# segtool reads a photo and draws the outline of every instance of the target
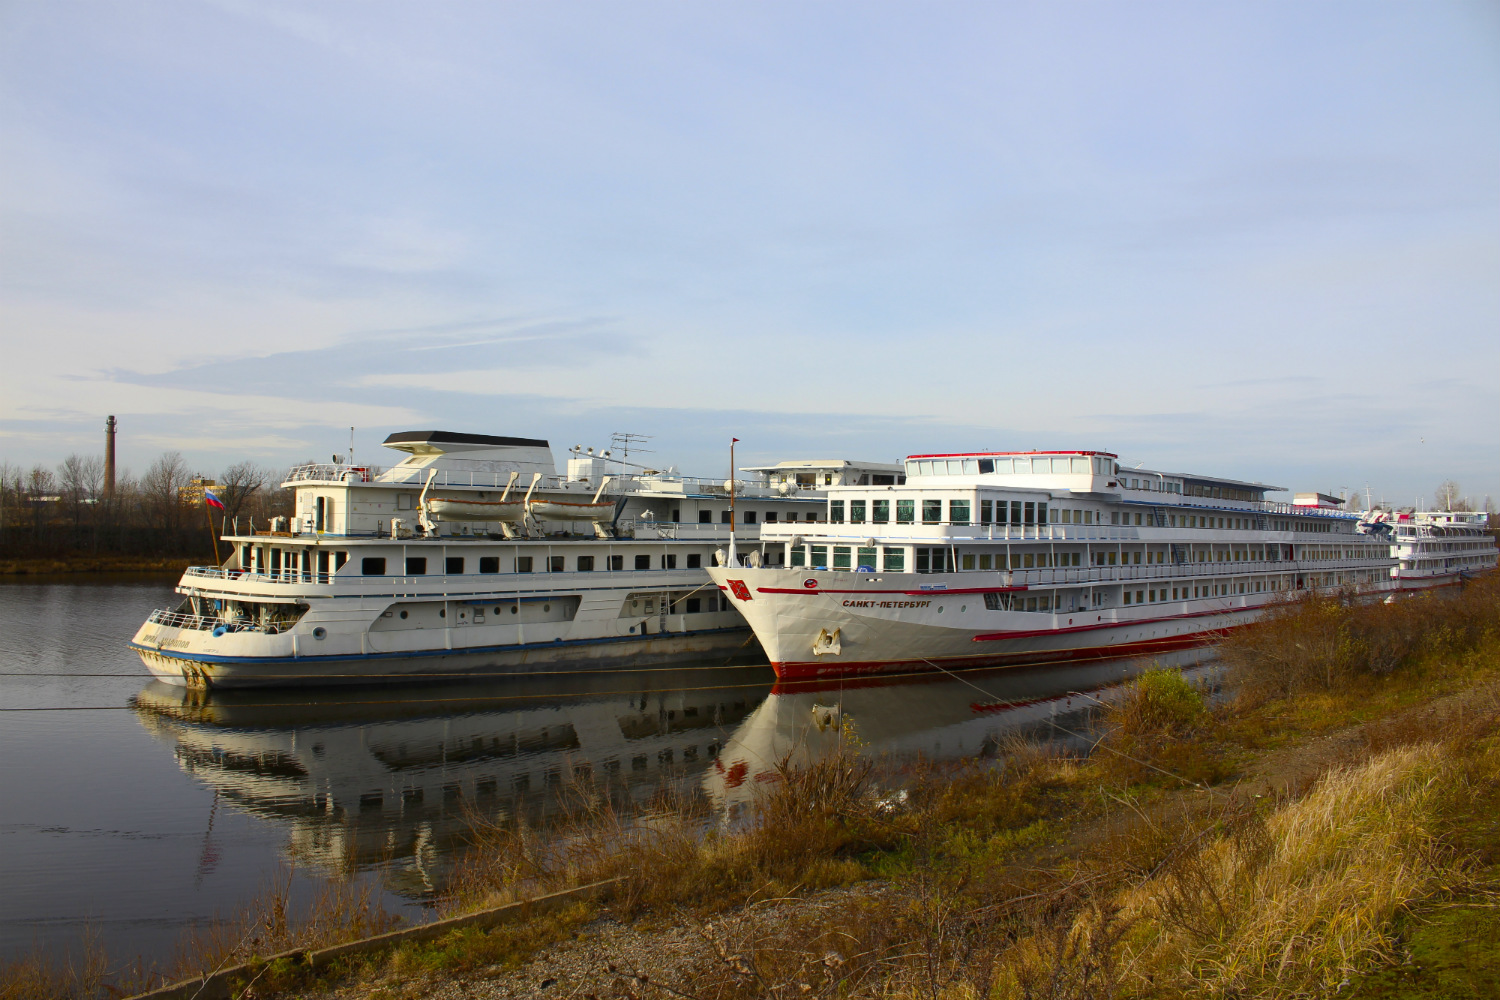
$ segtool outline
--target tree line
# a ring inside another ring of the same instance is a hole
[[[238,517],[242,529],[248,529],[250,518],[259,524],[292,513],[292,491],[279,489],[285,472],[246,461],[231,465],[215,476],[191,468],[178,451],[162,453],[139,477],[126,468],[117,470],[113,492],[107,491],[103,456],[72,454],[54,468],[39,463],[29,469],[0,461],[0,556],[15,558],[65,557],[71,555],[107,555],[197,558],[214,552],[201,489],[195,489],[195,481],[213,480],[210,490],[224,503],[224,511],[208,509],[215,534]]]

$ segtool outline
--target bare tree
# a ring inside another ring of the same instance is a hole
[[[270,470],[247,461],[228,466],[221,475],[216,493],[225,506],[224,515],[232,520],[238,517],[254,498],[266,488],[271,476]]]
[[[183,507],[182,490],[190,483],[190,474],[180,452],[172,451],[163,454],[149,467],[139,484],[148,516],[159,528],[169,531],[177,531],[182,521]]]
[[[71,514],[76,532],[85,506],[98,501],[102,487],[104,462],[101,456],[81,456],[75,453],[62,462],[58,469],[61,495]]]
[[[1467,499],[1462,497],[1460,485],[1456,481],[1449,479],[1440,484],[1436,491],[1436,502],[1438,510],[1447,511],[1466,511],[1472,509]]]
[[[21,468],[7,461],[0,463],[0,541],[4,540],[4,529],[8,517],[15,517],[21,503]]]
[[[41,536],[52,515],[48,508],[57,498],[57,482],[53,472],[38,463],[27,473],[24,488],[32,513],[32,529],[37,538]]]

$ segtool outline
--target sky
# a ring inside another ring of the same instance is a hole
[[[616,430],[652,435],[653,463],[721,475],[734,436],[740,466],[809,456],[894,461],[907,454],[988,449],[1104,449],[1146,466],[1412,502],[1451,478],[1478,502],[1500,490],[1500,2],[681,2],[286,3],[279,0],[4,1],[0,23],[0,460],[28,466],[101,450],[105,415],[118,415],[120,463],[139,471],[169,448],[209,475],[240,459],[278,466],[348,451],[351,425],[359,462],[399,460],[378,444],[391,431],[437,429],[548,438],[560,461],[571,444],[605,447]]]

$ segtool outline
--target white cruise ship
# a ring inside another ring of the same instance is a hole
[[[1399,591],[1423,590],[1456,585],[1476,574],[1495,569],[1500,558],[1495,538],[1488,530],[1488,514],[1481,512],[1442,511],[1401,513],[1376,510],[1365,513],[1359,527],[1374,537],[1389,542],[1392,556],[1397,560],[1390,573]]]
[[[1321,494],[1300,494],[1294,504],[1267,501],[1280,487],[1201,475],[1122,468],[1112,452],[1047,451],[912,456],[906,462],[906,483],[881,487],[842,485],[828,488],[826,523],[765,526],[761,566],[716,566],[709,573],[753,627],[779,676],[796,677],[1136,655],[1201,643],[1254,620],[1267,606],[1305,589],[1343,588],[1371,594],[1392,589],[1390,546],[1355,529],[1359,518]]]
[[[179,582],[180,606],[151,613],[131,643],[153,674],[169,683],[197,687],[343,683],[643,665],[735,653],[752,645],[744,621],[709,581],[705,569],[735,536],[753,542],[764,525],[795,523],[811,527],[826,514],[822,490],[844,484],[904,482],[900,464],[796,461],[755,470],[755,482],[693,479],[627,465],[610,456],[574,449],[565,475],[558,475],[546,440],[425,431],[393,434],[384,443],[408,456],[388,471],[350,465],[310,465],[293,469],[283,486],[295,491],[295,518],[224,534],[231,553],[221,566],[189,568]]]

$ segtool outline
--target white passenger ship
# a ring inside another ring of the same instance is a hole
[[[1390,546],[1356,530],[1358,518],[1319,494],[1299,495],[1295,504],[1269,502],[1265,496],[1282,488],[1209,476],[1121,468],[1114,454],[1096,451],[1047,451],[913,456],[906,461],[906,483],[882,487],[840,486],[829,488],[827,524],[766,526],[761,545],[784,559],[784,565],[714,567],[709,573],[750,623],[781,678],[1142,654],[1197,644],[1254,620],[1267,606],[1301,590],[1336,587],[1377,594],[1392,589]]]
[[[182,605],[152,613],[131,643],[153,674],[172,684],[214,687],[351,682],[642,665],[736,652],[751,645],[744,621],[709,581],[705,569],[738,529],[752,541],[765,524],[810,524],[824,516],[823,489],[844,484],[904,482],[902,466],[815,460],[759,468],[757,482],[695,479],[666,474],[575,448],[561,477],[545,440],[427,431],[392,434],[384,444],[409,456],[387,471],[348,465],[310,465],[293,469],[283,486],[295,490],[295,519],[223,536],[233,550],[221,566],[188,568],[178,584]]]
[[[1414,591],[1457,585],[1476,574],[1495,569],[1500,558],[1495,537],[1488,530],[1488,514],[1481,512],[1442,511],[1399,513],[1377,510],[1364,514],[1360,527],[1374,537],[1389,541],[1392,555],[1397,560],[1390,573],[1400,591]]]

